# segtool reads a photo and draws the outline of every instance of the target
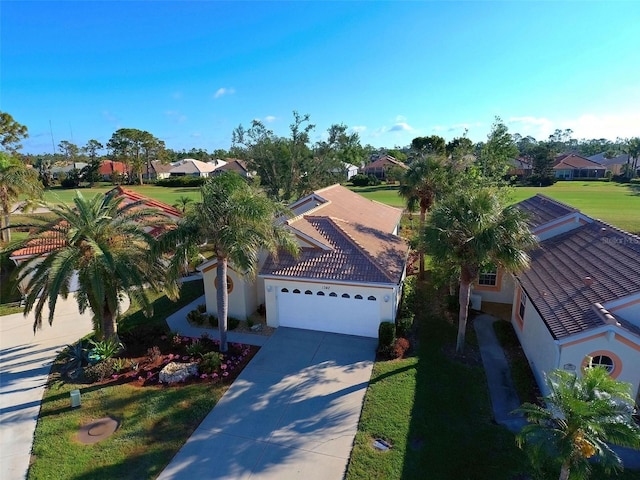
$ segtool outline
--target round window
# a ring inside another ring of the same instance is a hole
[[[234,283],[233,285],[233,280],[228,276],[226,277],[227,283],[227,292],[230,293],[233,291]],[[216,277],[214,281],[214,285],[217,290],[218,287],[218,277]]]
[[[604,368],[608,373],[612,373],[615,367],[615,363],[611,357],[604,355],[597,355],[593,357],[589,363],[589,367],[595,367],[599,366]]]

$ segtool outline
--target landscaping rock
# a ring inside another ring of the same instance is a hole
[[[185,363],[171,362],[162,369],[159,374],[159,382],[168,384],[185,381],[188,377],[197,375],[198,371],[198,364],[195,362]]]
[[[263,329],[263,325],[261,324],[254,324],[250,329],[251,331],[256,332],[261,332]]]

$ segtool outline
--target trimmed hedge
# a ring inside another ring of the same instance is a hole
[[[157,186],[168,187],[198,187],[204,184],[207,178],[206,177],[184,176],[178,177],[171,177],[163,179],[158,180],[156,183]]]

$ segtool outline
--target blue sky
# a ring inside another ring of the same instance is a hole
[[[511,132],[544,139],[557,128],[573,128],[575,138],[608,138],[640,136],[640,1],[601,2],[457,2],[369,2],[125,1],[6,1],[0,5],[0,108],[28,127],[30,136],[24,143],[23,153],[51,152],[62,139],[81,145],[93,138],[105,143],[118,128],[136,128],[149,131],[175,150],[229,148],[234,127],[258,118],[277,134],[287,135],[293,110],[309,114],[316,127],[311,140],[319,140],[331,124],[342,123],[359,132],[363,144],[392,147],[407,145],[416,136],[439,134],[450,140],[468,129],[471,140],[484,140],[496,114],[507,123]]]

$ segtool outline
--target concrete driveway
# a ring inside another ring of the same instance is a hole
[[[377,341],[373,339],[280,327],[270,338],[162,473],[158,479],[270,479],[341,480],[344,476],[372,369]]]

